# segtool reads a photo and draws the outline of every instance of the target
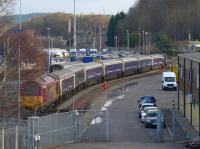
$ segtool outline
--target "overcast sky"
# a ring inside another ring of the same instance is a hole
[[[123,10],[123,11],[127,12],[130,6],[131,6],[138,0],[76,0],[76,9],[77,13],[82,13],[87,14],[91,13],[100,14],[115,14],[118,12]],[[74,0],[21,0],[22,3],[22,14],[33,13],[39,13],[43,12],[47,13],[52,12],[65,12],[72,13],[73,11],[73,4]],[[18,14],[19,12],[19,2],[20,0],[16,0],[15,14]]]

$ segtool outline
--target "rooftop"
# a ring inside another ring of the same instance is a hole
[[[186,58],[192,60],[200,62],[200,53],[194,52],[196,53],[186,53],[178,55],[180,57]]]

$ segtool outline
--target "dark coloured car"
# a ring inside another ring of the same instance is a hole
[[[156,100],[154,96],[141,96],[139,101],[138,99],[139,107],[140,109],[141,105],[141,104],[146,103],[153,103],[156,107]]]

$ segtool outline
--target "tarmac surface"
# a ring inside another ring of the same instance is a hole
[[[96,101],[91,104],[91,109],[95,109],[100,110],[107,101],[111,101],[109,105],[108,104],[106,108],[109,110],[108,115],[108,132],[109,136],[108,138],[108,142],[91,140],[88,140],[88,142],[81,142],[72,144],[68,144],[58,148],[61,149],[69,148],[74,149],[89,149],[87,148],[98,149],[132,149],[183,149],[184,147],[183,139],[178,141],[173,141],[171,134],[171,128],[162,129],[162,133],[161,142],[158,142],[158,138],[156,128],[145,128],[144,125],[138,117],[138,105],[137,100],[141,97],[139,96],[150,95],[154,96],[157,100],[157,106],[163,109],[172,110],[172,102],[173,98],[177,103],[177,91],[161,91],[161,75],[156,75],[158,76],[149,77],[132,81],[127,84],[123,82],[119,88],[113,90],[109,90],[103,93],[101,97],[96,97]],[[88,136],[94,136],[98,138],[99,131],[106,131],[104,130],[97,130],[93,129],[92,131],[86,131]],[[180,128],[178,129],[181,135],[183,130],[180,125],[175,125]]]

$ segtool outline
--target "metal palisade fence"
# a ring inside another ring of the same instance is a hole
[[[57,113],[45,116],[39,117],[29,117],[27,121],[20,121],[2,118],[0,118],[0,144],[2,149],[45,149],[45,148],[57,146],[72,142],[80,141],[84,140],[93,141],[108,141],[108,110],[102,111],[89,110],[85,111],[75,111],[68,112],[62,113]]]
[[[14,119],[0,118],[0,148],[3,149],[26,149],[27,147],[27,121],[19,120]]]

